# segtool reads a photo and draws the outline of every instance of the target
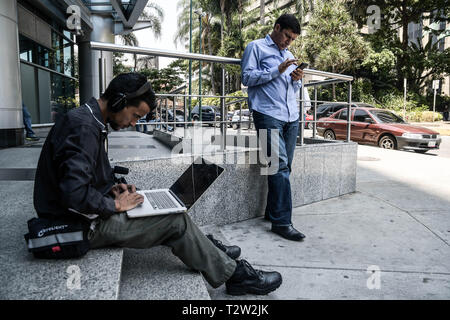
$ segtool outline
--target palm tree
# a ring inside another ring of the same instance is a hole
[[[140,16],[139,21],[151,23],[151,29],[156,39],[160,38],[161,34],[161,26],[164,19],[164,12],[162,8],[153,1],[150,1]],[[124,45],[131,46],[139,47],[139,42],[136,36],[133,32],[126,33],[119,36],[122,41]],[[138,68],[138,62],[139,60],[136,54],[133,54],[134,64],[134,70],[136,71]]]

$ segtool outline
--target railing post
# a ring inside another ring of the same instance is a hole
[[[184,99],[184,123],[185,121],[184,126],[185,131],[184,133],[184,137],[186,137],[186,130],[188,126],[187,121],[187,97],[185,94]]]
[[[174,133],[176,129],[176,120],[177,122],[176,113],[176,107],[175,102],[176,104],[176,99],[174,96],[172,100],[173,104],[173,113],[174,129]]]
[[[169,132],[168,114],[168,99],[166,96],[165,101],[165,116],[166,128],[166,132]]]
[[[221,137],[222,135],[221,144],[221,150],[226,150],[226,141],[227,127],[225,121],[227,112],[226,114],[225,97],[224,99],[225,93],[225,67],[226,66],[222,65],[222,70],[221,93],[221,97],[220,101],[221,107],[221,117],[222,121],[221,126]]]
[[[314,86],[314,107],[313,112],[314,110],[313,117],[313,137],[315,140],[316,136],[316,128],[317,122],[316,124],[317,116],[317,86]]]
[[[348,115],[347,124],[347,140],[345,141],[350,142],[351,140],[351,120],[352,112],[351,108],[352,100],[352,85],[350,81],[349,80],[348,94],[348,98],[347,117]]]
[[[304,143],[304,106],[303,102],[304,96],[304,78],[302,75],[301,83],[301,87],[299,91],[300,97],[300,111],[299,122],[300,126],[299,130],[300,136],[300,145],[301,147]]]

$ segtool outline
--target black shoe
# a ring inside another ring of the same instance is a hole
[[[286,226],[276,226],[272,225],[272,232],[273,232],[281,236],[286,239],[294,241],[302,241],[305,237],[305,235],[300,232],[293,227],[292,225]]]
[[[268,272],[254,269],[246,260],[237,261],[237,266],[235,271],[231,278],[226,283],[226,290],[227,294],[234,295],[254,294],[259,295],[265,295],[277,289],[282,284],[282,277],[280,273],[276,272]]]
[[[28,136],[28,134],[25,138],[26,140],[31,141],[38,141],[41,139],[36,136],[30,136],[32,135]]]
[[[207,238],[211,240],[215,246],[227,254],[230,258],[235,259],[236,259],[240,256],[241,252],[241,251],[240,247],[236,246],[228,246],[224,245],[221,241],[213,238],[213,235],[209,234],[208,233]]]

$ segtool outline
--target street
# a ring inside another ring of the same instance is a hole
[[[447,158],[450,158],[450,136],[442,136],[442,142],[439,150],[429,151],[426,153],[425,154],[425,155],[436,156]]]
[[[425,153],[424,156],[428,156],[433,157],[437,156],[445,158],[450,158],[450,136],[441,136],[442,140],[440,147],[440,149],[436,150],[431,150]],[[219,128],[202,127],[204,131],[209,133],[207,135],[209,140],[209,135],[217,134],[221,133]],[[235,130],[231,128],[227,128],[227,134],[235,135],[238,134],[238,130]],[[183,128],[177,127],[175,133],[180,136],[184,135]],[[255,134],[255,131],[253,130],[242,129],[241,132],[243,134]],[[312,137],[312,130],[308,129],[304,130],[305,137]],[[398,150],[398,152],[416,153],[414,151],[402,150]],[[323,139],[322,137],[317,135],[316,137],[319,139]]]
[[[450,158],[450,136],[441,136],[442,140],[440,147],[440,149],[436,150],[430,150],[423,155],[428,156],[437,156],[445,158]],[[312,137],[312,130],[306,129],[305,130],[305,137]],[[404,150],[398,150],[398,152],[402,152],[415,153],[414,151]],[[318,136],[316,136],[320,139],[322,139],[322,137]]]

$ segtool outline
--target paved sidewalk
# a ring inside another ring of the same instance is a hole
[[[280,271],[284,279],[282,286],[275,292],[266,296],[233,297],[226,295],[224,286],[217,289],[208,288],[211,299],[436,299],[450,299],[450,158],[402,151],[393,151],[367,146],[359,146],[357,166],[357,192],[341,197],[315,203],[294,209],[294,225],[308,236],[304,242],[298,243],[285,240],[270,232],[270,224],[261,218],[254,219],[214,228],[223,241],[241,246],[244,257],[257,268]],[[0,150],[0,168],[35,168],[42,140],[38,143],[34,143],[24,147]],[[111,157],[117,160],[124,156],[139,159],[138,155],[155,152],[151,148],[136,149],[124,154],[125,141],[119,136],[112,136],[110,141],[115,147],[111,149]],[[22,190],[22,184],[30,186],[21,192],[30,193],[32,182],[4,182]],[[128,132],[129,138],[140,142],[137,132]],[[158,148],[158,142],[152,139],[151,144]]]
[[[224,293],[224,287],[209,290],[212,299],[450,299],[450,159],[401,151],[394,151],[366,146],[358,146],[357,189],[356,193],[296,208],[293,215],[294,225],[308,236],[303,243],[297,243],[285,240],[270,232],[270,224],[260,218],[220,227],[220,231],[228,243],[240,245],[245,259],[251,262],[256,268],[279,271],[283,276],[284,282],[276,292],[265,296],[230,297]]]
[[[434,122],[429,122],[415,123],[411,123],[411,124],[425,127],[438,132],[443,136],[450,136],[450,121],[438,121]]]

